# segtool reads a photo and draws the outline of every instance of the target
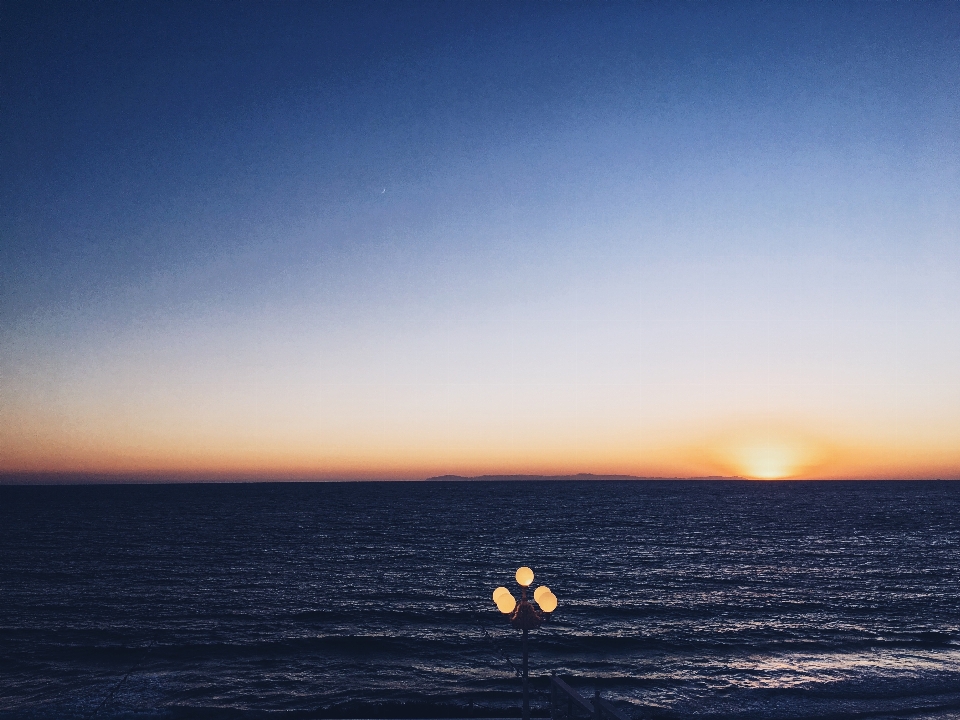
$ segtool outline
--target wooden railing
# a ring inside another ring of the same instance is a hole
[[[550,696],[550,715],[553,720],[574,720],[586,718],[590,720],[629,720],[629,718],[607,701],[600,697],[599,690],[595,690],[593,698],[589,700],[584,698],[566,682],[554,673],[551,677]]]

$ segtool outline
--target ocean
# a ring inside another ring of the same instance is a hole
[[[528,565],[559,599],[559,608],[530,641],[534,715],[545,716],[547,679],[555,671],[589,697],[596,688],[631,718],[935,719],[960,718],[960,482],[571,481],[0,486],[0,718],[377,718],[510,717],[520,714],[519,637],[490,600],[495,586],[511,587],[517,566]]]

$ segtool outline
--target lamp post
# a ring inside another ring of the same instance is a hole
[[[519,604],[506,587],[497,587],[493,594],[493,599],[500,612],[508,616],[512,626],[522,631],[522,645],[523,665],[522,670],[523,692],[523,705],[522,716],[523,720],[530,720],[529,692],[528,687],[528,630],[536,629],[557,608],[557,599],[547,586],[539,586],[533,594],[534,600],[541,609],[536,608],[527,600],[527,592],[534,579],[534,572],[528,567],[524,566],[517,570],[515,577],[521,588],[521,597]]]

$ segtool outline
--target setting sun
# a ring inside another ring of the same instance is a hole
[[[781,445],[755,445],[744,448],[742,455],[743,474],[748,477],[760,479],[781,479],[789,477],[795,474],[798,464],[798,456],[795,449]]]
[[[821,464],[823,453],[822,443],[806,437],[800,432],[781,429],[777,431],[759,431],[752,429],[743,428],[715,441],[716,460],[721,470],[747,478],[763,480],[774,480],[807,476]]]

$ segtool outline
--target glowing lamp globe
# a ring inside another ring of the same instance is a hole
[[[505,587],[502,586],[495,589],[493,593],[493,600],[496,604],[498,602],[498,598],[504,594],[509,595],[509,590]]]
[[[541,602],[541,598],[546,594],[548,594],[552,591],[546,586],[540,586],[534,591],[533,597],[538,604]]]
[[[516,573],[516,580],[522,587],[528,587],[533,581],[534,577],[534,573],[529,567],[523,566],[518,569]]]
[[[557,599],[555,595],[548,590],[545,594],[544,592],[538,600],[537,598],[537,603],[544,612],[549,613],[553,612],[557,606]]]
[[[499,595],[496,603],[499,611],[504,614],[510,614],[516,606],[516,602],[512,595],[509,593]]]

